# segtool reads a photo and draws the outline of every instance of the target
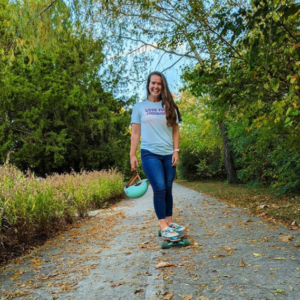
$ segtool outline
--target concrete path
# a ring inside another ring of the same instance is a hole
[[[75,228],[51,241],[47,242],[44,246],[17,260],[0,271],[0,299],[69,299],[130,300],[141,299],[152,300],[161,299],[184,300],[199,299],[203,300],[216,299],[265,299],[300,299],[300,254],[299,249],[300,241],[299,232],[293,231],[271,224],[260,218],[250,216],[245,209],[236,208],[200,194],[194,191],[175,184],[174,191],[176,220],[188,227],[187,233],[192,242],[192,246],[160,250],[160,240],[157,236],[157,226],[152,206],[152,192],[151,187],[143,199],[126,199],[110,209],[93,212],[94,216],[81,223]],[[170,263],[168,267],[158,268],[161,262]]]

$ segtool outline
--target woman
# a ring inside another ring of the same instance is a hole
[[[130,158],[131,166],[132,170],[136,170],[139,165],[135,154],[140,140],[140,136],[142,137],[141,146],[141,151],[142,165],[146,175],[152,186],[154,194],[154,207],[156,215],[159,221],[161,232],[163,238],[173,238],[179,235],[179,232],[184,230],[184,227],[174,223],[172,219],[173,209],[172,185],[176,172],[176,166],[179,161],[179,128],[178,124],[181,120],[181,116],[177,106],[174,102],[173,98],[169,90],[167,82],[164,75],[159,72],[153,72],[148,76],[147,83],[147,99],[140,103],[134,104],[131,120],[132,128]]]

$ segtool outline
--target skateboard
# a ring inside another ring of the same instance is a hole
[[[161,248],[163,249],[167,249],[174,246],[179,246],[183,247],[188,246],[191,244],[189,239],[183,239],[184,235],[184,233],[183,232],[178,235],[180,236],[169,238],[164,238],[164,241],[161,242]],[[158,230],[158,236],[161,236],[161,232],[162,231]]]

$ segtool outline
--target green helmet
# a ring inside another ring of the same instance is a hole
[[[131,198],[137,198],[141,197],[147,192],[148,188],[148,182],[147,184],[148,179],[142,179],[135,184],[130,186],[128,185],[125,186],[124,190],[127,196]]]

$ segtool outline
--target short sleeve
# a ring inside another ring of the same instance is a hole
[[[134,123],[141,124],[140,114],[139,113],[138,104],[135,104],[132,111],[131,118],[131,124]]]

